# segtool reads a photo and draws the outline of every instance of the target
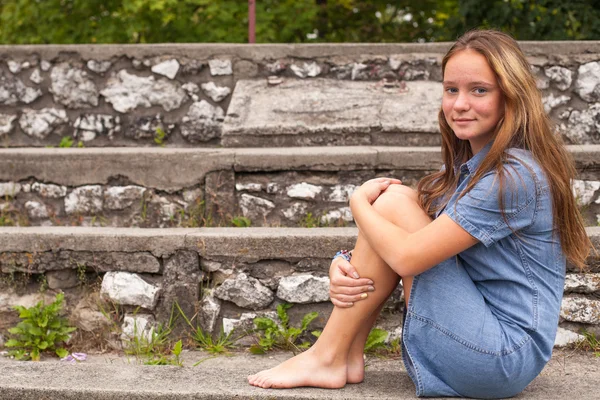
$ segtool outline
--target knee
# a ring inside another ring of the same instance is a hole
[[[381,194],[373,204],[374,209],[380,214],[388,219],[393,219],[407,209],[412,209],[417,203],[415,198],[413,198],[411,193],[397,190],[387,191]]]
[[[407,186],[399,184],[392,184],[387,188],[385,192],[388,193],[397,193],[402,194],[410,198],[416,202],[418,202],[418,195],[417,191]]]

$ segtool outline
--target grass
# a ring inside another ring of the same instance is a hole
[[[600,357],[600,339],[598,339],[594,333],[585,330],[580,333],[584,336],[584,339],[576,343],[575,346],[576,348],[581,350],[593,352],[596,357]]]

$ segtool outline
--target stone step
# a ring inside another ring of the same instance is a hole
[[[252,400],[288,399],[292,400],[339,399],[358,400],[367,399],[394,400],[415,398],[415,388],[400,360],[369,358],[364,382],[360,384],[350,384],[339,390],[308,388],[298,388],[291,390],[261,389],[248,385],[246,377],[262,369],[271,368],[292,355],[276,353],[265,356],[242,355],[211,357],[207,353],[191,352],[183,355],[184,367],[138,365],[139,361],[111,355],[89,357],[88,361],[75,365],[71,365],[52,360],[39,362],[17,362],[0,358],[0,400],[22,399],[27,400],[74,400],[78,399],[101,400],[205,400],[227,400],[231,399]],[[535,400],[574,398],[584,400],[597,399],[597,389],[600,384],[600,358],[580,352],[556,351],[553,357],[542,372],[524,391],[519,397]],[[200,359],[206,359],[196,367],[191,366]]]
[[[405,185],[415,187],[420,178],[439,169],[441,162],[440,149],[436,147],[355,146],[351,147],[249,148],[215,149],[135,148],[36,149],[32,148],[0,149],[0,204],[5,225],[75,225],[165,227],[229,226],[245,217],[255,226],[333,226],[353,224],[347,204],[348,196],[357,185],[376,176],[391,176],[401,179]],[[588,226],[597,225],[600,212],[600,145],[567,146],[575,160],[580,180],[576,185]]]
[[[16,304],[33,304],[40,299],[40,288],[65,291],[69,310],[76,310],[73,315],[83,329],[90,326],[82,317],[81,308],[90,308],[87,291],[81,287],[99,288],[116,303],[141,307],[140,315],[130,317],[163,322],[168,320],[175,300],[189,316],[199,313],[198,320],[207,331],[215,332],[221,329],[244,328],[258,315],[273,316],[275,307],[283,301],[295,304],[289,313],[295,324],[308,312],[319,311],[319,318],[314,321],[315,327],[323,326],[332,307],[328,300],[328,283],[327,274],[332,255],[338,250],[352,248],[357,234],[356,228],[246,228],[154,229],[55,227],[5,227],[0,230],[0,331],[14,324],[16,315],[9,307]],[[571,332],[584,328],[600,335],[600,256],[592,254],[587,261],[588,269],[582,273],[569,267],[561,315],[561,327],[570,331],[561,331],[567,341],[579,337]],[[393,334],[398,329],[401,319],[401,289],[392,295],[386,307],[386,312],[379,324]],[[589,227],[587,231],[596,248],[600,248],[600,227]],[[125,282],[130,293],[112,293],[109,282]]]

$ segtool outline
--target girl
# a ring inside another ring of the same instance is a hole
[[[576,171],[561,142],[553,132],[528,62],[515,41],[505,33],[478,29],[462,36],[443,58],[443,99],[438,118],[443,141],[442,145],[443,169],[421,180],[416,192],[394,179],[380,178],[365,182],[351,197],[350,204],[359,232],[351,263],[347,255],[335,258],[330,269],[333,311],[318,341],[308,350],[274,368],[248,377],[250,384],[265,388],[286,388],[302,386],[337,388],[364,380],[363,347],[384,302],[402,278],[406,306],[402,340],[403,360],[419,396],[460,396],[484,398],[510,397],[520,392],[537,376],[551,356],[563,290],[566,259],[581,268],[591,246],[569,185]]]

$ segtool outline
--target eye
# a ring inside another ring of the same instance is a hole
[[[448,87],[444,90],[448,93],[451,94],[456,94],[458,91],[458,89],[453,87]]]
[[[481,88],[475,88],[474,91],[476,94],[484,94],[488,92],[489,91],[485,88],[479,87]]]

